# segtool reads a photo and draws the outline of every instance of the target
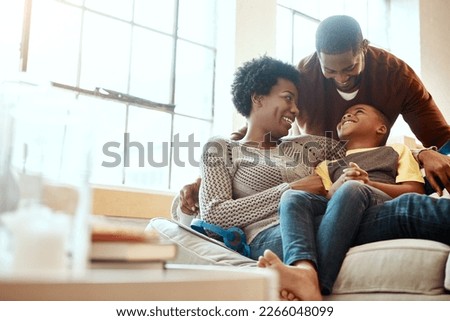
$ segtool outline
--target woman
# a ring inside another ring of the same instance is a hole
[[[317,175],[313,175],[315,165],[325,157],[325,150],[339,152],[338,143],[323,137],[305,136],[288,140],[280,139],[287,135],[298,113],[297,107],[299,74],[293,66],[265,56],[248,62],[237,70],[232,87],[233,102],[238,112],[247,118],[248,128],[245,136],[239,141],[216,137],[209,140],[204,149],[201,165],[202,184],[200,190],[200,217],[207,222],[226,228],[235,226],[244,230],[251,252],[249,257],[256,260],[268,249],[283,258],[283,248],[281,239],[278,215],[278,207],[281,196],[290,189],[301,190],[320,195],[326,194],[321,180]],[[308,247],[315,242],[306,240],[295,251],[284,254],[284,262],[299,270],[296,277],[302,279],[302,288],[295,295],[301,300],[317,300],[321,299],[315,259],[308,255]],[[328,153],[327,158],[333,155]]]

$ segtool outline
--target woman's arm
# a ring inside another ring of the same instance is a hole
[[[288,183],[283,183],[258,193],[245,197],[233,199],[233,179],[234,171],[232,167],[234,165],[230,161],[229,145],[225,140],[217,141],[210,141],[203,153],[202,160],[200,165],[202,178],[202,183],[200,187],[200,211],[202,219],[210,223],[218,225],[224,228],[228,228],[234,226],[243,227],[267,217],[277,211],[279,201],[283,192],[290,188]]]

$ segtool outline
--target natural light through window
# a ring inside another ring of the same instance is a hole
[[[13,73],[21,72],[40,82],[58,87],[57,92],[66,91],[71,97],[67,100],[59,100],[60,110],[66,117],[59,120],[64,134],[67,129],[75,110],[70,105],[87,107],[86,119],[93,122],[93,130],[85,147],[91,151],[92,171],[90,175],[91,184],[118,185],[158,190],[179,189],[182,183],[198,177],[198,167],[194,164],[200,160],[200,147],[212,133],[216,84],[217,44],[217,0],[23,0],[0,3],[0,27],[10,32],[0,35],[2,78],[6,77],[6,71]],[[188,151],[181,148],[175,153],[173,146],[174,137],[183,143],[193,138],[199,146],[196,150]],[[46,148],[57,150],[66,144],[64,135],[55,133],[63,142],[52,140]],[[31,101],[28,106],[37,110],[43,107]],[[27,133],[22,137],[32,137],[32,125]],[[27,162],[30,167],[33,162],[28,156]],[[30,140],[29,152],[34,147]],[[47,119],[54,116],[46,114]]]

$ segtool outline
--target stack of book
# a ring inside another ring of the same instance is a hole
[[[166,261],[176,258],[177,249],[176,244],[162,239],[156,231],[147,231],[141,228],[135,226],[124,224],[119,225],[118,224],[93,224],[91,241],[90,256],[91,268],[96,269],[151,269],[164,268]]]

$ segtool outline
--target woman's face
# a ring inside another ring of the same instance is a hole
[[[355,55],[354,55],[352,49],[342,54],[326,54],[322,52],[318,55],[324,77],[328,79],[332,79],[337,89],[341,91],[349,93],[358,89],[360,75],[364,68],[365,63],[364,58],[365,56],[363,51]]]
[[[268,95],[256,97],[257,101],[255,112],[256,120],[259,125],[265,133],[271,132],[272,138],[278,139],[288,134],[293,122],[298,114],[297,104],[298,94],[296,86],[290,81],[285,79],[279,78],[277,83],[272,87],[270,92]]]

